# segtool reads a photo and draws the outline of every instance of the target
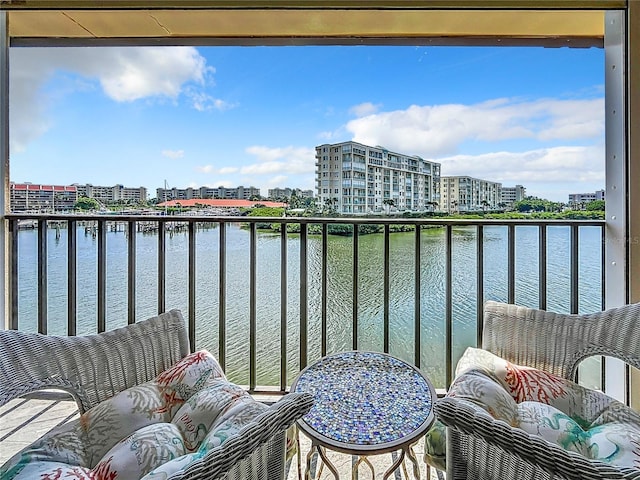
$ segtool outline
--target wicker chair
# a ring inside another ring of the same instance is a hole
[[[514,364],[530,366],[570,380],[574,379],[579,363],[586,358],[595,355],[616,357],[635,367],[640,368],[640,303],[586,315],[563,315],[501,303],[487,302],[484,309],[484,331],[482,348]],[[437,418],[447,427],[447,479],[537,479],[640,479],[640,469],[622,468],[589,459],[525,432],[472,407],[467,401],[447,396],[435,404]]]
[[[72,337],[49,336],[8,330],[0,332],[0,406],[17,397],[43,389],[52,388],[65,390],[73,395],[81,414],[126,389],[151,380],[189,354],[189,343],[185,323],[179,311],[173,310],[141,322],[95,335]],[[260,415],[260,421],[250,423],[237,435],[212,450],[171,479],[229,479],[244,478],[269,480],[284,478],[286,430],[312,407],[312,398],[306,394],[288,394]]]

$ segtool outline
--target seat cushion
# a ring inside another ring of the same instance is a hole
[[[227,381],[221,368],[213,356],[204,350],[186,357],[152,381],[128,389],[92,408],[76,420],[57,427],[13,457],[0,470],[0,477],[4,480],[40,479],[45,480],[63,478],[102,480],[154,478],[165,478],[200,458],[210,449],[223,443],[234,435],[244,426],[264,412],[269,407],[256,401],[242,388]]]
[[[469,347],[456,367],[456,377],[447,395],[465,400],[476,408],[484,410],[497,419],[502,420],[533,435],[537,435],[565,449],[592,459],[622,467],[640,467],[640,416],[635,411],[601,392],[585,388],[575,383],[540,370],[513,364],[484,350]]]

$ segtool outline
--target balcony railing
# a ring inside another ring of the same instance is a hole
[[[7,214],[9,233],[9,328],[72,335],[102,331],[138,321],[170,308],[180,308],[188,321],[192,348],[207,348],[216,354],[230,377],[253,392],[285,392],[299,370],[321,356],[338,350],[369,349],[391,353],[414,363],[432,378],[436,387],[443,388],[451,383],[455,362],[465,347],[481,342],[483,301],[492,299],[574,313],[602,308],[604,295],[604,221],[420,219],[400,218],[274,218],[207,216],[40,215]],[[31,222],[32,230],[22,228]]]

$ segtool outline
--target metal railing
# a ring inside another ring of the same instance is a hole
[[[97,244],[96,268],[97,282],[97,332],[107,329],[107,231],[115,224],[124,225],[127,238],[127,321],[132,324],[137,320],[136,299],[138,293],[136,239],[141,226],[151,224],[157,233],[157,312],[166,310],[167,260],[167,232],[177,225],[184,225],[188,248],[188,298],[187,317],[192,348],[196,345],[197,279],[196,272],[197,232],[200,225],[214,225],[218,230],[218,332],[218,358],[224,369],[227,361],[227,293],[226,281],[230,268],[227,259],[229,225],[242,223],[249,232],[249,268],[246,276],[249,288],[248,306],[249,326],[248,387],[250,391],[287,391],[290,369],[287,346],[290,317],[287,307],[291,295],[299,301],[297,369],[307,366],[309,355],[309,246],[310,226],[319,231],[320,256],[319,281],[320,355],[328,354],[328,302],[333,294],[329,288],[328,258],[330,229],[337,225],[347,225],[350,230],[352,271],[351,314],[352,349],[359,349],[361,336],[360,273],[359,265],[362,230],[373,224],[379,229],[382,243],[382,351],[389,353],[392,330],[390,307],[391,285],[392,231],[401,225],[413,236],[413,279],[402,287],[413,291],[413,363],[421,368],[422,320],[422,272],[424,260],[421,246],[425,230],[436,227],[442,229],[444,237],[444,357],[445,387],[452,381],[454,361],[454,287],[453,231],[457,228],[470,229],[474,234],[475,263],[465,267],[475,271],[475,288],[476,342],[480,345],[482,338],[482,305],[486,299],[485,250],[487,228],[498,227],[506,229],[507,302],[516,302],[516,229],[524,226],[537,228],[538,250],[530,255],[537,261],[538,308],[547,309],[548,273],[548,232],[551,227],[569,228],[569,313],[579,313],[579,252],[580,228],[597,227],[604,246],[604,220],[478,220],[439,218],[425,219],[403,218],[313,218],[290,217],[274,218],[211,216],[38,215],[8,214],[7,218],[9,234],[9,328],[18,329],[20,280],[18,275],[20,254],[18,237],[21,223],[32,222],[37,231],[37,330],[46,335],[48,330],[48,231],[61,225],[67,230],[66,258],[67,335],[77,335],[78,269],[77,232],[80,225],[90,225]],[[279,226],[280,256],[280,332],[280,370],[277,385],[258,385],[257,376],[258,281],[257,276],[259,227],[267,224]],[[288,284],[288,271],[293,268],[288,259],[288,239],[294,235],[299,242],[299,283],[297,292],[291,293]],[[598,268],[601,302],[604,297],[604,248],[600,248]],[[288,233],[294,225],[296,233]]]

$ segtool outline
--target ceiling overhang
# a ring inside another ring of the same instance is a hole
[[[11,46],[171,44],[317,44],[390,43],[399,42],[421,44],[538,44],[548,46],[602,46],[604,34],[604,14],[607,9],[625,7],[625,1],[573,0],[558,1],[534,0],[400,1],[304,1],[292,2],[273,0],[266,1],[160,0],[103,0],[99,2],[82,0],[0,0],[1,9],[7,11]]]

